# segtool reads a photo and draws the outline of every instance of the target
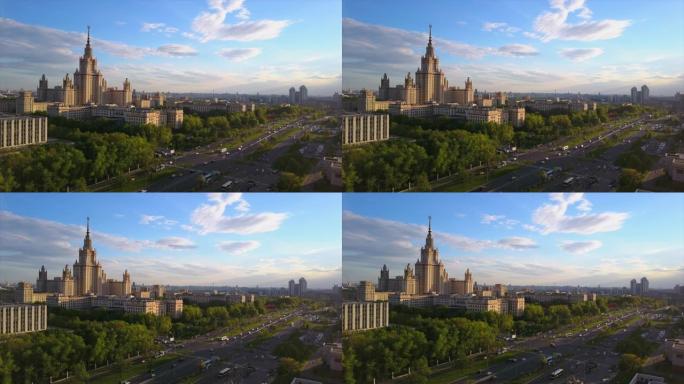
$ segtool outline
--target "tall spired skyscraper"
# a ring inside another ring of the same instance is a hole
[[[435,55],[434,49],[432,45],[431,28],[430,24],[429,40],[426,49],[425,55],[421,57],[421,66],[416,72],[417,104],[423,104],[433,102],[439,103],[444,102],[444,92],[448,87],[448,83],[443,72],[439,67],[439,60]]]
[[[79,259],[73,265],[74,278],[76,282],[76,295],[97,294],[102,293],[102,284],[106,277],[103,272],[100,264],[96,259],[96,251],[93,247],[89,229],[89,219],[88,217],[86,235],[84,239],[83,247],[79,251]]]
[[[74,74],[74,83],[76,90],[76,103],[79,105],[85,105],[91,103],[99,104],[102,103],[102,96],[106,88],[106,82],[101,72],[97,67],[97,59],[92,56],[92,49],[90,45],[90,26],[88,26],[88,32],[86,45],[84,51],[84,55],[79,60],[79,67]]]
[[[429,228],[424,247],[421,248],[421,258],[415,262],[415,273],[418,287],[416,293],[421,294],[432,293],[441,293],[445,292],[445,284],[448,279],[448,275],[443,264],[439,258],[439,250],[434,247],[431,229],[431,218],[429,218]]]

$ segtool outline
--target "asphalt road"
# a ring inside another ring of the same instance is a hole
[[[145,191],[156,192],[220,191],[269,191],[279,178],[279,172],[271,167],[273,162],[281,156],[307,132],[314,130],[317,126],[317,122],[308,122],[304,117],[276,129],[269,125],[265,126],[264,133],[260,137],[242,145],[239,149],[220,154],[221,145],[214,143],[186,153],[180,156],[168,158],[165,166],[177,170],[170,177],[157,181],[148,187]],[[295,132],[277,144],[269,151],[257,159],[250,159],[249,156],[259,149],[261,143],[281,136],[294,128]],[[219,174],[203,184],[200,180],[202,175],[217,171]],[[221,188],[229,180],[233,183],[227,188]]]
[[[182,348],[173,348],[168,351],[178,353],[183,356],[156,368],[154,378],[149,372],[130,380],[132,384],[151,383],[178,383],[191,376],[199,375],[199,383],[229,383],[260,384],[266,381],[272,369],[277,368],[278,362],[272,355],[266,353],[266,348],[273,347],[297,328],[296,324],[287,326],[273,337],[260,345],[253,350],[247,351],[246,344],[258,337],[259,332],[245,333],[228,341],[217,340],[218,335],[222,334],[221,330],[197,337],[182,343]],[[285,315],[283,319],[264,320],[261,326],[267,328],[269,324],[273,325],[286,323],[302,312],[298,310]],[[218,379],[218,372],[224,368],[231,368],[232,374]],[[209,368],[202,368],[201,362],[214,359]]]
[[[639,325],[640,321],[634,323],[623,332],[622,328],[596,345],[589,345],[588,342],[598,335],[604,327],[603,323],[589,329],[570,335],[561,331],[552,331],[542,335],[523,339],[519,341],[509,342],[507,348],[512,351],[520,351],[519,355],[505,362],[494,364],[472,377],[465,378],[458,383],[465,383],[469,380],[495,382],[508,382],[520,377],[537,371],[541,363],[542,358],[546,356],[555,356],[552,363],[531,378],[527,383],[546,383],[551,381],[550,374],[555,370],[561,368],[565,371],[557,381],[564,382],[571,376],[581,380],[585,383],[601,383],[604,379],[611,378],[615,375],[614,370],[618,363],[619,355],[614,352],[615,345],[624,338]],[[620,319],[628,319],[639,314],[635,311],[621,316]]]
[[[601,135],[568,150],[564,151],[559,149],[557,144],[549,144],[543,145],[518,155],[511,155],[507,161],[510,165],[523,161],[529,164],[500,177],[493,179],[475,190],[480,191],[496,191],[509,192],[526,191],[534,188],[543,191],[610,191],[615,189],[621,172],[620,168],[615,166],[614,162],[621,153],[629,149],[630,143],[642,136],[646,132],[638,130],[634,132],[626,139],[617,143],[597,158],[591,158],[586,155],[604,143],[606,139],[627,130],[647,125],[641,119],[614,127]],[[554,169],[553,174],[545,180],[541,179],[540,173]],[[574,180],[570,183],[563,182],[572,176]]]

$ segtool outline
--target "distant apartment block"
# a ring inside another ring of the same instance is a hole
[[[294,280],[290,280],[288,283],[288,288],[289,296],[293,297],[296,296],[303,296],[307,291],[307,282],[305,278],[301,277],[298,283],[297,282],[296,284]]]
[[[151,314],[159,316],[167,315],[173,318],[178,318],[182,316],[183,306],[183,300],[179,299],[166,299],[162,300],[144,299],[129,297],[103,296],[70,296],[55,295],[47,297],[47,305],[51,307],[56,307],[79,310],[99,308],[109,310],[118,310],[128,313]]]
[[[4,115],[0,114],[0,149],[13,148],[36,144],[43,144],[47,142],[48,138],[48,118],[39,116]]]
[[[189,302],[201,304],[216,303],[228,304],[239,303],[245,304],[246,303],[253,303],[255,300],[255,296],[252,294],[226,294],[222,295],[182,295],[181,298]]]
[[[542,100],[524,102],[524,106],[532,111],[539,112],[583,112],[597,109],[597,105],[595,102],[573,101],[564,101]]]
[[[596,294],[579,293],[557,292],[547,292],[535,293],[524,293],[526,300],[541,303],[550,303],[555,302],[572,304],[590,301],[596,301]]]
[[[359,114],[355,115],[343,115],[342,122],[343,144],[360,144],[385,140],[389,139],[390,131],[390,120],[388,114]]]
[[[239,112],[254,112],[256,108],[254,103],[221,102],[214,102],[210,103],[202,102],[185,102],[176,105],[178,108],[187,109],[192,112],[199,113],[206,113],[216,111],[236,113]]]
[[[375,329],[385,327],[389,324],[389,302],[377,301],[379,302],[344,302],[342,308],[342,329],[343,333]]]
[[[46,305],[26,305],[0,304],[0,335],[8,335],[42,331],[47,329],[47,319],[48,317]]]
[[[183,111],[180,109],[158,109],[138,108],[130,106],[102,105],[74,106],[67,106],[60,104],[53,104],[47,107],[48,115],[54,117],[58,116],[78,120],[85,120],[91,118],[104,118],[117,120],[121,120],[128,124],[135,125],[151,124],[157,126],[167,126],[174,129],[178,129],[182,126],[183,118]]]
[[[424,294],[414,295],[403,293],[394,293],[389,295],[389,303],[393,305],[404,305],[410,307],[419,307],[442,306],[459,309],[468,312],[486,312],[490,311],[505,314],[510,314],[514,316],[521,316],[525,308],[525,298],[521,297],[511,297],[501,298],[489,297],[467,296],[452,294]]]

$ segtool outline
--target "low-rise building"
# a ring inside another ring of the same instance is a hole
[[[388,114],[358,114],[354,115],[345,115],[342,119],[342,143],[346,145],[349,144],[360,144],[385,140],[389,139],[390,131],[390,120]]]
[[[668,174],[673,181],[678,182],[684,183],[684,154],[674,154],[666,157],[667,167],[666,165],[666,170]]]
[[[673,366],[680,369],[684,369],[684,339],[673,339],[666,342],[665,353],[668,359]]]
[[[67,309],[82,310],[95,308],[99,308],[109,310],[117,310],[129,313],[139,313],[143,314],[147,313],[159,316],[168,315],[173,318],[178,318],[182,316],[183,302],[181,299],[166,299],[162,300],[144,299],[129,297],[105,296],[74,296],[54,295],[47,297],[47,304],[51,307],[58,307]]]
[[[0,304],[0,335],[7,335],[24,333],[42,331],[47,329],[47,305],[24,305]]]
[[[48,139],[48,118],[43,116],[2,115],[0,115],[0,149],[21,147],[23,146],[46,143]]]
[[[343,333],[367,330],[385,327],[389,324],[389,302],[385,301],[379,301],[375,302],[344,302],[342,306],[342,329]]]

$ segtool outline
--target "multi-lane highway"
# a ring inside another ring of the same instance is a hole
[[[566,147],[555,143],[545,144],[525,152],[510,155],[506,161],[507,164],[525,163],[519,169],[494,179],[476,188],[477,191],[527,191],[531,190],[550,191],[610,191],[615,189],[620,175],[620,168],[613,164],[620,154],[629,149],[632,142],[645,134],[646,122],[642,119],[636,119],[632,121],[610,126],[609,130],[591,139],[576,145]],[[596,158],[589,156],[593,151],[605,144],[608,140],[622,134],[627,136],[603,152],[601,156]]]
[[[588,328],[573,332],[552,331],[541,334],[537,336],[509,342],[505,349],[518,353],[513,357],[504,362],[491,365],[472,377],[464,378],[458,383],[463,383],[475,381],[502,382],[508,382],[527,376],[526,384],[545,383],[551,381],[551,373],[559,369],[563,369],[560,382],[564,382],[572,376],[586,383],[599,383],[609,381],[616,373],[619,356],[614,350],[616,344],[640,325],[642,321],[636,321],[625,327],[618,324],[640,315],[636,310],[618,316],[607,316],[598,323]],[[595,343],[589,342],[610,326],[609,323],[618,325],[614,333]],[[548,363],[540,370],[543,359],[548,359]]]
[[[223,150],[221,143],[215,143],[189,151],[178,156],[169,157],[164,160],[164,167],[175,170],[170,176],[155,182],[143,189],[144,191],[157,192],[182,191],[269,191],[279,178],[279,172],[272,167],[273,162],[282,155],[307,132],[319,129],[318,123],[309,121],[306,117],[277,127],[268,124],[260,136],[235,148]],[[262,143],[266,144],[275,139],[279,139],[273,147],[258,156],[253,156],[261,147]]]
[[[169,347],[166,352],[181,356],[158,367],[152,372],[148,372],[130,380],[131,384],[152,383],[178,383],[190,377],[197,383],[231,382],[249,384],[260,384],[267,381],[278,364],[277,358],[268,353],[300,325],[295,319],[304,312],[297,310],[278,317],[271,318],[265,317],[263,322],[259,325],[238,335],[221,339],[222,330],[215,331]],[[248,344],[255,339],[262,333],[271,329],[278,326],[279,331],[272,337],[257,347],[248,348]],[[230,373],[219,376],[219,372],[230,367]]]

